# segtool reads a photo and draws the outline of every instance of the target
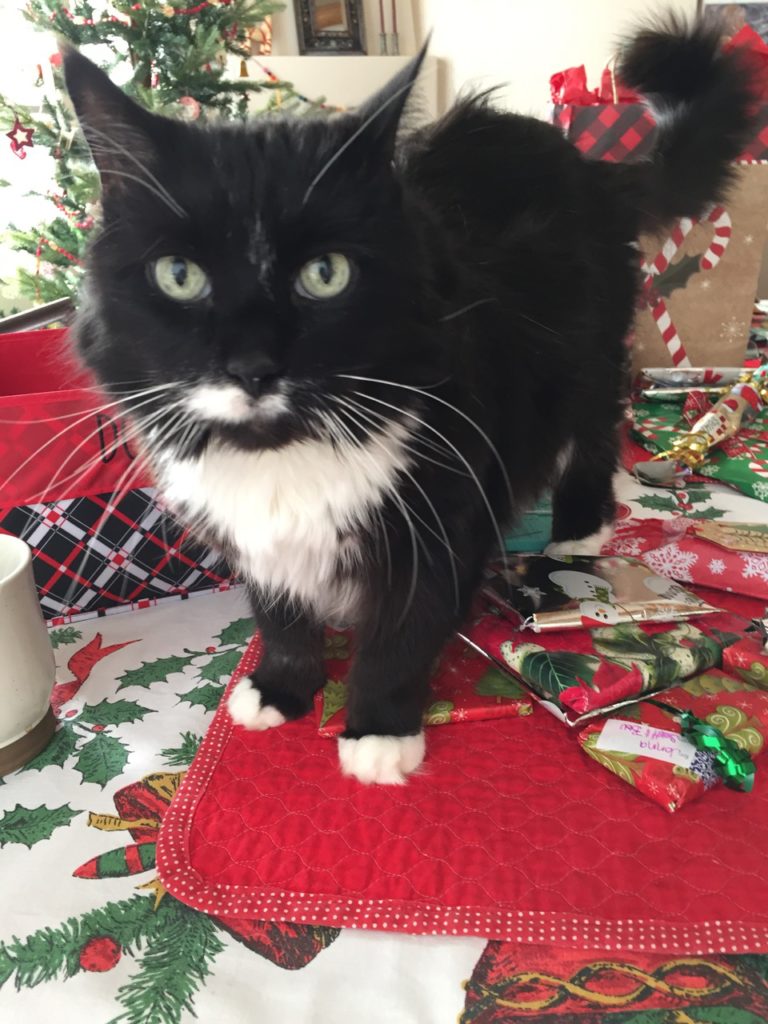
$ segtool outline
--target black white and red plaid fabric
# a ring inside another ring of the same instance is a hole
[[[641,104],[611,104],[588,106],[578,106],[569,104],[554,107],[553,120],[580,151],[591,158],[606,160],[610,162],[621,162],[629,158],[638,159],[651,151],[655,129],[655,123],[647,108]]]
[[[33,550],[33,568],[44,615],[50,619],[95,612],[140,601],[230,585],[233,576],[218,553],[199,544],[159,505],[152,488],[138,488],[125,493],[113,506],[111,493],[19,506],[0,512],[0,531],[23,538]]]
[[[616,103],[585,106],[573,104],[556,105],[553,109],[552,121],[580,151],[591,158],[617,162],[642,158],[652,150],[655,136],[655,122],[648,108],[640,103]],[[757,112],[754,136],[739,159],[743,161],[765,160],[768,156],[768,103]]]

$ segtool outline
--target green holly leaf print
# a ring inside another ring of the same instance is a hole
[[[710,520],[715,520],[720,518],[725,514],[725,510],[717,509],[719,508],[711,508],[700,510],[695,510],[695,517],[699,519]]]
[[[684,255],[679,261],[670,262],[666,269],[653,277],[653,289],[659,296],[669,297],[673,291],[686,288],[690,278],[700,270],[700,257]]]
[[[154,713],[152,709],[143,707],[136,702],[120,699],[111,702],[106,699],[95,705],[86,705],[81,714],[81,720],[90,724],[105,726],[110,725],[118,725],[142,720],[147,713]]]
[[[176,768],[182,767],[187,767],[192,761],[202,741],[202,736],[186,731],[180,734],[181,744],[177,747],[166,748],[161,751],[161,755],[168,766]]]
[[[78,736],[69,725],[64,724],[60,726],[46,747],[35,757],[19,770],[21,771],[40,770],[49,766],[63,767],[68,758],[75,752],[78,740]]]
[[[196,687],[187,693],[180,695],[180,701],[190,704],[192,706],[201,706],[207,711],[215,710],[218,706],[225,690],[225,686],[217,683],[209,683],[205,685]]]
[[[254,632],[254,623],[252,617],[237,619],[224,628],[217,638],[220,646],[235,644],[241,646],[246,645],[252,637]]]
[[[508,674],[497,668],[490,668],[476,683],[474,689],[477,694],[483,696],[494,696],[499,699],[503,698],[516,699],[525,696],[525,691],[521,685]]]
[[[599,659],[589,655],[565,651],[548,651],[536,645],[531,644],[521,645],[516,651],[510,642],[505,641],[501,646],[502,655],[515,671],[541,696],[557,698],[562,691],[574,686],[578,686],[580,681],[592,687],[594,676],[600,665]]]
[[[323,727],[335,713],[345,706],[346,702],[346,687],[343,682],[334,680],[329,680],[324,687],[322,693],[322,711],[320,723],[320,727]]]
[[[67,804],[54,808],[50,808],[43,805],[35,808],[25,808],[18,803],[14,809],[6,811],[0,819],[0,847],[10,844],[20,844],[30,848],[38,842],[49,839],[56,829],[70,824],[71,820],[83,812],[71,809]]]
[[[228,681],[234,672],[242,657],[242,652],[236,648],[213,656],[208,664],[199,669],[199,675],[202,680],[218,683],[223,676]]]
[[[639,505],[644,508],[656,511],[676,512],[679,511],[678,502],[674,497],[665,495],[641,495],[640,497],[632,499]]]
[[[706,502],[712,500],[712,492],[699,485],[692,485],[688,490],[689,500],[691,504],[697,504]]]
[[[600,734],[598,731],[585,738],[584,750],[589,756],[632,786],[636,786],[636,775],[642,774],[642,766],[636,763],[636,755],[622,752],[597,750],[595,746]]]
[[[716,639],[723,650],[727,647],[731,646],[742,639],[742,634],[725,631],[709,626],[709,631]]]
[[[636,624],[625,623],[610,627],[599,627],[592,632],[594,646],[598,652],[629,668],[635,664],[643,676],[644,688],[668,685],[712,667],[719,663],[721,655],[719,645],[700,630],[689,623],[683,623],[668,632],[648,635]]]
[[[83,781],[99,785],[103,788],[112,779],[121,774],[128,760],[128,749],[118,738],[109,736],[102,732],[96,734],[81,748],[74,767],[82,775]]]
[[[73,626],[69,626],[50,630],[49,635],[51,646],[55,649],[64,644],[70,644],[82,639],[82,632]]]
[[[118,691],[131,686],[140,686],[146,688],[157,682],[164,682],[170,674],[182,672],[186,666],[190,664],[195,654],[185,656],[173,656],[160,658],[150,662],[143,662],[140,667],[128,670],[118,677]]]

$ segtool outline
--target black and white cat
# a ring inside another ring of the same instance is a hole
[[[618,73],[662,114],[653,157],[631,166],[589,162],[550,125],[495,109],[486,95],[464,100],[430,127],[405,134],[400,121],[422,54],[359,110],[327,116],[265,116],[249,124],[179,124],[140,109],[80,54],[65,53],[66,82],[102,178],[103,229],[90,250],[88,289],[76,330],[80,356],[138,425],[159,485],[184,521],[224,551],[246,580],[267,649],[257,672],[234,689],[228,707],[236,723],[264,730],[305,713],[323,680],[322,629],[327,621],[355,624],[356,654],[349,680],[348,728],[338,744],[342,770],[363,782],[400,783],[421,764],[425,752],[421,721],[430,666],[469,605],[482,568],[506,525],[548,486],[554,487],[554,549],[595,554],[613,519],[613,483],[625,389],[625,344],[638,289],[637,234],[680,215],[694,216],[727,189],[731,163],[750,134],[750,83],[736,56],[721,54],[716,29],[672,23],[639,34],[623,51]]]

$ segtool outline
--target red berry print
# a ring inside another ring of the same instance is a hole
[[[105,972],[114,968],[121,958],[122,952],[120,945],[110,936],[100,936],[90,939],[82,948],[79,955],[79,962],[82,969],[91,972]]]
[[[209,654],[212,654],[216,652],[216,647],[212,646],[208,646],[207,648],[206,646],[205,652]]]
[[[102,725],[93,725],[92,727],[92,731],[95,732],[100,732],[104,730],[106,726]]]

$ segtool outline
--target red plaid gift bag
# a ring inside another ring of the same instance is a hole
[[[101,614],[122,605],[145,605],[161,597],[183,597],[203,589],[230,587],[231,575],[218,554],[197,544],[159,505],[150,479],[130,441],[130,431],[118,414],[115,403],[101,395],[69,356],[65,330],[49,330],[0,336],[0,531],[23,538],[32,548],[34,573],[45,618],[65,622],[76,616]]]

